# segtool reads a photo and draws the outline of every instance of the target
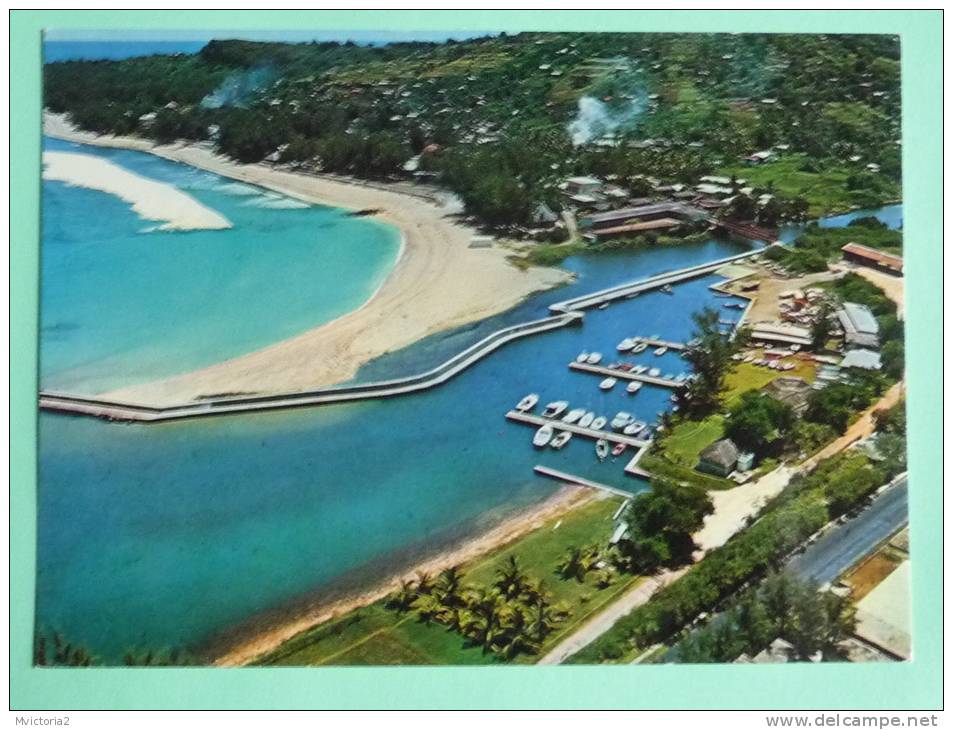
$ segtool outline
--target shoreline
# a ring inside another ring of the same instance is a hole
[[[259,630],[248,637],[239,640],[210,661],[209,666],[234,667],[247,665],[303,632],[384,598],[398,588],[401,580],[412,579],[417,572],[437,573],[450,566],[464,566],[472,561],[519,539],[550,521],[561,517],[578,507],[606,496],[584,487],[565,484],[553,494],[541,501],[503,519],[498,523],[467,538],[458,546],[446,548],[414,562],[410,567],[393,573],[375,582],[372,586],[306,609],[297,616],[278,620],[275,625]]]
[[[157,229],[182,231],[195,230],[216,230],[232,228],[231,222],[221,214],[203,205],[193,197],[172,185],[143,177],[101,158],[84,153],[53,151],[46,151],[42,153],[43,179],[61,182],[69,186],[104,192],[131,205],[134,212],[142,219],[161,222]]]
[[[562,269],[536,267],[521,271],[508,260],[511,251],[503,247],[469,248],[476,230],[452,220],[447,210],[430,201],[398,191],[273,168],[260,164],[240,164],[216,155],[204,145],[156,145],[141,138],[102,136],[78,130],[62,116],[44,112],[44,134],[77,143],[142,151],[313,204],[353,210],[376,210],[372,218],[396,228],[402,237],[396,262],[376,291],[359,308],[295,336],[208,367],[99,394],[137,404],[160,406],[194,400],[211,393],[234,392],[261,394],[298,391],[342,383],[353,378],[361,366],[383,354],[406,347],[430,335],[484,319],[510,309],[532,295],[566,283],[572,275]]]

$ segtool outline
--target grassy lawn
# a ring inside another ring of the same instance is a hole
[[[692,468],[698,461],[699,454],[702,450],[722,436],[724,425],[724,417],[718,413],[699,421],[684,421],[675,426],[666,437],[664,441],[665,455],[673,463]]]
[[[819,217],[829,213],[846,211],[853,205],[866,205],[869,201],[860,200],[847,186],[848,176],[859,171],[846,165],[831,165],[817,172],[811,172],[800,169],[807,159],[803,154],[789,154],[775,161],[757,166],[741,165],[723,167],[718,174],[726,176],[734,175],[751,185],[764,188],[771,182],[776,193],[785,198],[803,197],[809,202],[809,217]],[[883,176],[879,182],[884,191],[883,200],[900,198],[900,188]]]
[[[738,363],[726,379],[725,405],[727,409],[735,404],[742,393],[752,389],[760,389],[779,376],[794,376],[799,377],[809,382],[813,382],[816,374],[816,363],[798,360],[792,360],[796,365],[795,369],[785,372],[757,366],[751,363]]]
[[[461,636],[438,623],[424,624],[413,610],[399,615],[380,601],[301,633],[256,663],[266,665],[304,666],[323,665],[451,664],[456,665],[490,664],[500,661],[492,653],[484,654],[481,648],[470,646]],[[515,554],[528,577],[544,579],[555,603],[564,602],[569,608],[569,615],[548,637],[542,649],[543,654],[583,621],[637,582],[639,577],[621,576],[604,590],[594,586],[591,572],[583,582],[563,579],[555,569],[568,548],[606,542],[613,528],[612,516],[623,501],[619,497],[587,503],[575,509],[560,520],[551,521],[512,544],[499,549],[463,567],[464,582],[469,585],[492,585],[497,569],[511,556]],[[517,663],[533,663],[538,657],[534,655],[520,655]]]

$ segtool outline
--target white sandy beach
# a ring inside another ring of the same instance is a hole
[[[232,227],[227,218],[200,203],[194,198],[171,185],[137,175],[109,161],[93,155],[69,152],[49,151],[43,153],[43,178],[109,193],[132,205],[133,210],[145,220],[164,221],[158,228],[172,230],[224,229]]]
[[[475,231],[452,220],[445,209],[428,200],[379,188],[357,185],[326,177],[290,172],[259,164],[239,164],[216,155],[208,147],[193,145],[153,146],[141,139],[98,136],[75,130],[65,118],[47,113],[44,117],[45,134],[87,144],[138,149],[307,201],[355,210],[375,209],[377,219],[398,227],[404,238],[398,263],[374,296],[361,308],[297,336],[243,356],[190,373],[114,391],[108,396],[131,402],[158,405],[187,401],[209,394],[287,392],[334,384],[350,379],[363,364],[380,355],[401,348],[434,333],[479,320],[509,309],[531,294],[566,282],[570,275],[555,268],[518,269],[507,260],[508,252],[501,247],[469,248]]]

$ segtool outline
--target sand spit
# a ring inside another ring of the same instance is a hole
[[[109,193],[132,205],[133,210],[143,219],[155,221],[165,221],[158,228],[168,230],[181,230],[224,229],[232,227],[227,218],[200,203],[194,198],[171,185],[140,176],[97,156],[70,152],[48,151],[43,153],[43,178]]]
[[[508,261],[509,251],[502,247],[470,248],[475,230],[457,222],[445,208],[429,200],[387,189],[386,185],[370,187],[333,178],[289,171],[260,164],[238,164],[222,157],[204,145],[152,146],[137,138],[102,137],[75,130],[63,116],[45,114],[44,131],[51,136],[88,144],[141,150],[309,202],[350,209],[375,211],[373,217],[401,230],[403,246],[397,264],[374,296],[358,309],[290,339],[204,369],[108,393],[110,397],[141,404],[162,405],[185,402],[210,394],[227,392],[258,393],[289,392],[335,384],[351,379],[363,364],[387,352],[399,349],[435,333],[483,319],[511,308],[531,294],[565,283],[571,278],[567,272],[553,268],[518,269]]]

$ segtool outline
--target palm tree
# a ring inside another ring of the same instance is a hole
[[[435,620],[440,621],[446,614],[446,608],[435,595],[430,594],[426,594],[419,597],[415,605],[418,615],[423,622],[428,625]]]
[[[553,629],[558,620],[554,612],[546,601],[540,601],[530,607],[528,612],[526,630],[529,637],[537,644],[541,644],[545,638]]]
[[[565,578],[574,578],[580,583],[585,580],[586,573],[591,570],[599,558],[599,548],[594,545],[584,549],[577,547],[570,548],[557,568],[561,575]]]
[[[417,581],[416,590],[418,594],[425,595],[431,593],[434,585],[432,576],[428,573],[424,571],[419,571],[416,573]]]
[[[399,613],[403,613],[409,610],[417,596],[416,592],[411,581],[402,579],[400,583],[400,588],[387,599],[386,607],[394,609]]]
[[[528,626],[526,615],[521,609],[511,609],[505,615],[503,628],[500,640],[499,652],[505,658],[509,660],[524,652],[532,652],[538,650],[527,630]]]
[[[468,607],[472,615],[465,627],[466,634],[477,644],[482,645],[484,653],[491,649],[501,634],[501,618],[507,607],[497,590],[483,588],[472,593]]]
[[[456,566],[452,566],[443,570],[440,574],[434,586],[434,591],[439,594],[444,605],[458,607],[463,606],[465,602],[461,592],[463,575]]]
[[[506,598],[516,598],[523,592],[527,579],[520,566],[516,555],[511,555],[504,564],[504,565],[497,569],[497,578],[495,585]]]
[[[534,577],[528,579],[524,586],[524,599],[527,605],[532,605],[542,601],[549,601],[550,595],[543,579]]]

